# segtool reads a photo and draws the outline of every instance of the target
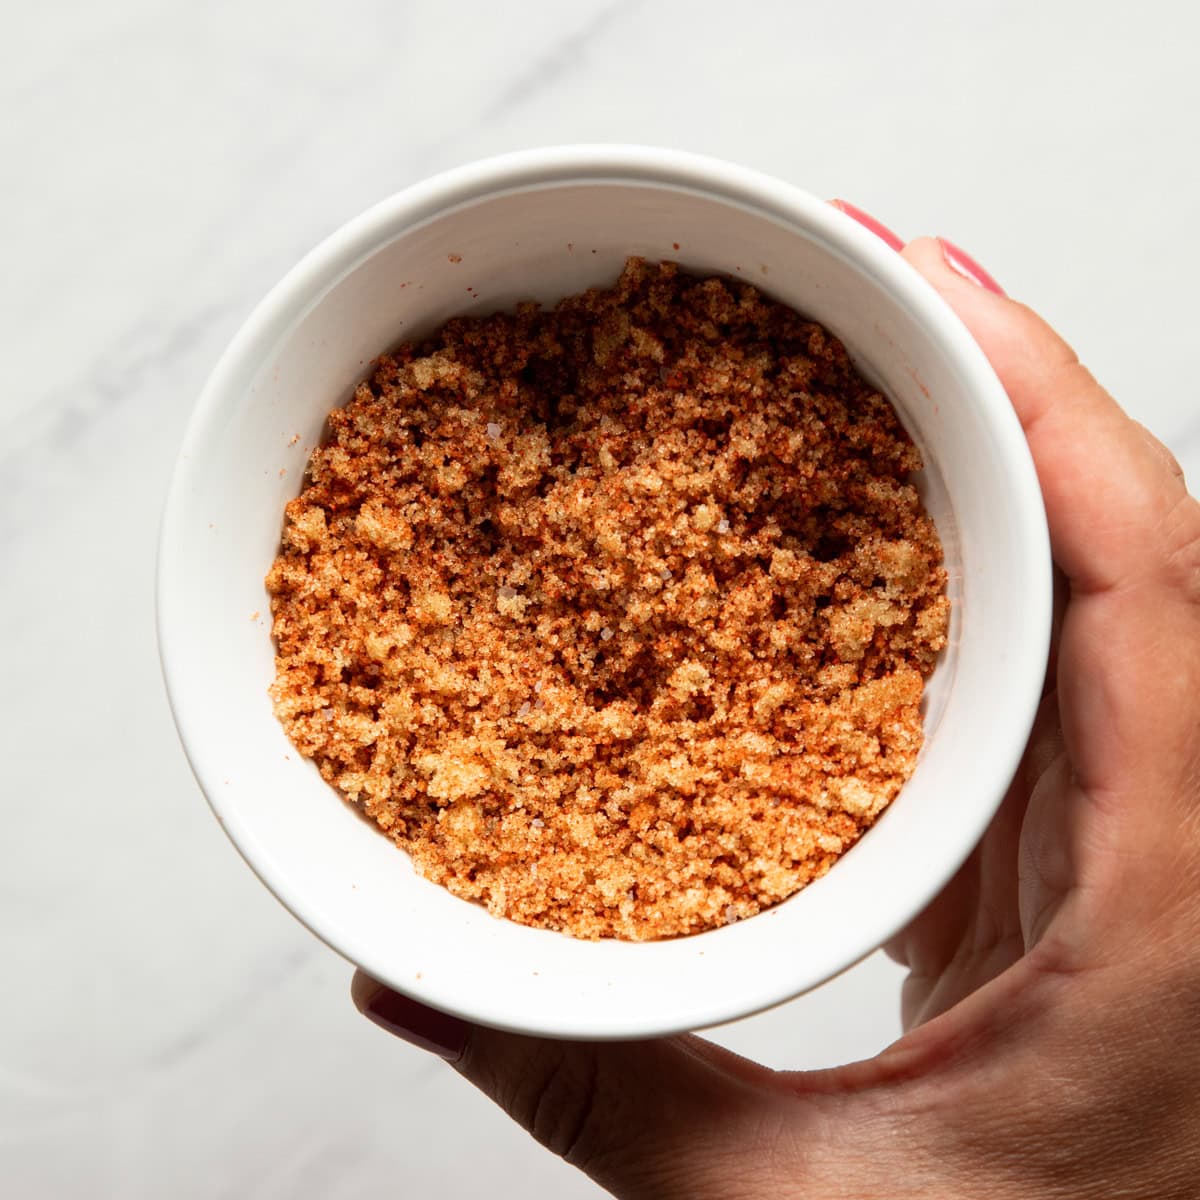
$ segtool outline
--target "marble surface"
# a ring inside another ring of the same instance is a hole
[[[189,408],[218,354],[256,300],[310,245],[377,198],[449,165],[506,149],[565,141],[630,140],[681,146],[742,161],[870,209],[904,234],[944,233],[969,248],[1011,291],[1047,312],[1119,397],[1200,477],[1200,425],[1194,369],[1200,183],[1192,151],[1200,81],[1192,62],[1200,9],[1180,3],[1008,2],[719,3],[641,0],[511,3],[116,0],[23,6],[0,42],[3,354],[0,358],[0,625],[3,641],[0,731],[5,762],[0,867],[0,1180],[10,1197],[149,1197],[594,1196],[596,1189],[538,1150],[441,1064],[385,1037],[354,1015],[346,996],[349,968],[290,919],[246,870],[210,816],[180,754],[159,679],[153,631],[154,544],[161,502]],[[817,1066],[873,1053],[896,1035],[899,970],[877,955],[814,995],[716,1033],[721,1041],[780,1066]]]

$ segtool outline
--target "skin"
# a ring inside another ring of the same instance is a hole
[[[906,1035],[872,1060],[820,1072],[774,1072],[693,1036],[625,1044],[566,1043],[471,1028],[454,1067],[547,1146],[623,1200],[749,1200],[763,1197],[1012,1198],[1194,1198],[1200,1176],[1200,768],[1200,509],[1171,454],[1115,404],[1058,336],[1027,307],[976,285],[950,268],[937,241],[920,238],[902,252],[957,312],[996,368],[1024,427],[1043,489],[1062,594],[1045,697],[1020,771],[986,837],[942,895],[887,948],[909,970],[902,1001]],[[372,1018],[382,987],[361,974],[354,983],[355,1002]]]

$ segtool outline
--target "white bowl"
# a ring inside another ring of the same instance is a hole
[[[264,884],[319,937],[377,979],[432,1006],[491,1026],[563,1037],[626,1038],[703,1027],[769,1007],[826,981],[880,945],[925,905],[967,856],[999,804],[1027,739],[1043,681],[1051,613],[1050,558],[1040,493],[1024,438],[999,381],[959,320],[910,266],[848,216],[788,184],[724,163],[669,150],[581,146],[525,152],[456,169],[386,200],[334,233],[286,276],[252,313],[218,364],[192,417],[167,501],[159,559],[158,616],[161,657],[172,708],[189,761],[219,821]],[[271,709],[273,650],[263,579],[279,544],[282,515],[331,408],[345,402],[375,356],[398,342],[428,333],[454,314],[490,312],[530,298],[548,302],[615,278],[629,254],[677,260],[690,270],[741,277],[825,325],[843,340],[864,374],[887,393],[926,456],[924,495],[944,541],[954,610],[950,645],[927,690],[925,748],[914,776],[878,822],[828,874],[773,910],[721,929],[657,943],[588,942],[507,922],[417,876],[404,853],[341,800],[289,744]]]

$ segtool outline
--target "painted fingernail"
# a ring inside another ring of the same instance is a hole
[[[872,216],[856,206],[842,199],[835,199],[829,202],[835,207],[876,235],[894,250],[899,251],[903,249],[904,243],[896,234]]]
[[[1006,294],[1003,289],[990,273],[968,254],[949,240],[942,237],[937,237],[944,258],[949,267],[968,280],[985,289],[1002,296]]]
[[[453,1063],[462,1058],[470,1028],[466,1022],[428,1007],[395,992],[359,973],[355,978],[352,988],[352,997],[359,1011],[379,1027],[409,1043]]]

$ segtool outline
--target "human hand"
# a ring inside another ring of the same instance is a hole
[[[1200,511],[1169,452],[1122,412],[1039,317],[1003,296],[989,276],[949,243],[922,238],[901,250],[960,316],[993,363],[1024,426],[1041,482],[1063,593],[1046,693],[1021,769],[987,835],[943,894],[888,948],[910,971],[904,990],[905,1036],[870,1061],[819,1072],[772,1072],[692,1035],[639,1043],[568,1043],[500,1033],[435,1013],[358,974],[352,990],[359,1009],[381,1025],[444,1056],[544,1144],[625,1200],[874,1197],[993,1198],[1192,1197],[1200,1184],[1200,837]]]

